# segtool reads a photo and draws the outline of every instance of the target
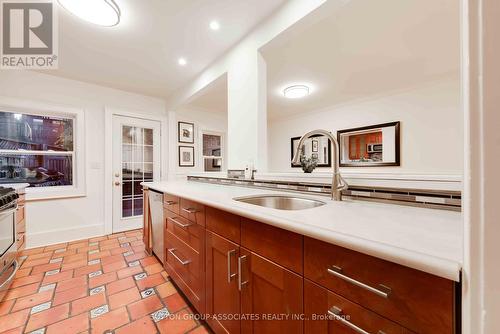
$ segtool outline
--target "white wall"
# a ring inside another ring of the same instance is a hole
[[[447,79],[423,84],[418,87],[409,88],[405,90],[334,106],[281,119],[270,119],[268,126],[269,144],[268,148],[269,171],[274,172],[302,172],[300,168],[290,168],[290,138],[300,136],[308,131],[316,129],[325,129],[331,131],[401,120],[401,167],[341,168],[346,172],[373,173],[461,175],[463,170],[463,124],[460,100],[460,82],[458,78],[447,78]],[[324,172],[329,170],[318,167],[317,172]]]
[[[203,172],[203,161],[201,160],[202,152],[202,143],[201,136],[203,130],[224,133],[224,158],[227,158],[226,154],[227,150],[227,114],[220,112],[211,112],[198,109],[194,110],[181,109],[175,112],[169,112],[169,162],[169,179],[183,178],[188,175],[195,173]],[[194,123],[195,127],[195,144],[178,143],[178,121]],[[179,167],[178,162],[178,145],[187,146],[195,146],[195,167]]]
[[[27,203],[27,246],[31,247],[70,240],[80,239],[104,233],[104,189],[105,185],[104,164],[104,111],[106,107],[129,110],[150,115],[165,116],[165,106],[163,100],[76,81],[28,71],[0,71],[0,95],[7,97],[29,99],[59,105],[65,105],[85,110],[85,149],[86,197],[72,198],[31,202]]]

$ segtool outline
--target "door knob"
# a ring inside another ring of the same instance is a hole
[[[115,177],[119,177],[121,175],[119,173],[115,173]]]
[[[120,182],[118,181],[116,181],[114,182],[115,186],[119,186],[120,184]]]

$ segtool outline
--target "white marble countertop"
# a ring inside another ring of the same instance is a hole
[[[458,212],[349,200],[335,202],[326,197],[262,189],[228,186],[181,180],[177,181],[145,183],[143,185],[154,190],[165,192],[265,223],[373,256],[458,282],[462,265],[463,241],[462,215]],[[272,209],[244,203],[232,199],[236,197],[264,194],[286,194],[299,197],[312,198],[326,202],[326,205],[305,210],[291,211]]]

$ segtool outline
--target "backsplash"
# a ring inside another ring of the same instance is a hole
[[[461,191],[440,190],[410,189],[382,187],[349,186],[349,189],[343,191],[343,196],[347,198],[412,206],[455,211],[461,211]],[[312,193],[317,195],[330,196],[331,185],[325,183],[303,182],[264,180],[257,180],[235,179],[220,177],[198,176],[187,176],[188,180],[193,181],[225,185],[241,186],[259,188],[307,193]]]

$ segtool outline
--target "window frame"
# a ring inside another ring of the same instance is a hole
[[[220,173],[226,171],[225,162],[226,162],[225,155],[225,133],[220,131],[208,130],[200,130],[200,154],[201,168],[204,173]],[[212,135],[221,137],[221,156],[205,156],[203,152],[203,135]],[[221,171],[205,171],[205,159],[221,159]]]
[[[0,111],[7,112],[48,117],[70,118],[73,119],[73,151],[27,151],[1,150],[2,153],[15,155],[19,152],[19,155],[35,154],[48,155],[65,155],[72,156],[72,170],[73,176],[72,185],[62,186],[40,187],[30,187],[26,188],[26,194],[27,200],[37,200],[63,198],[78,197],[86,196],[85,145],[84,141],[85,121],[85,110],[73,107],[59,105],[38,101],[4,97],[0,96]]]

